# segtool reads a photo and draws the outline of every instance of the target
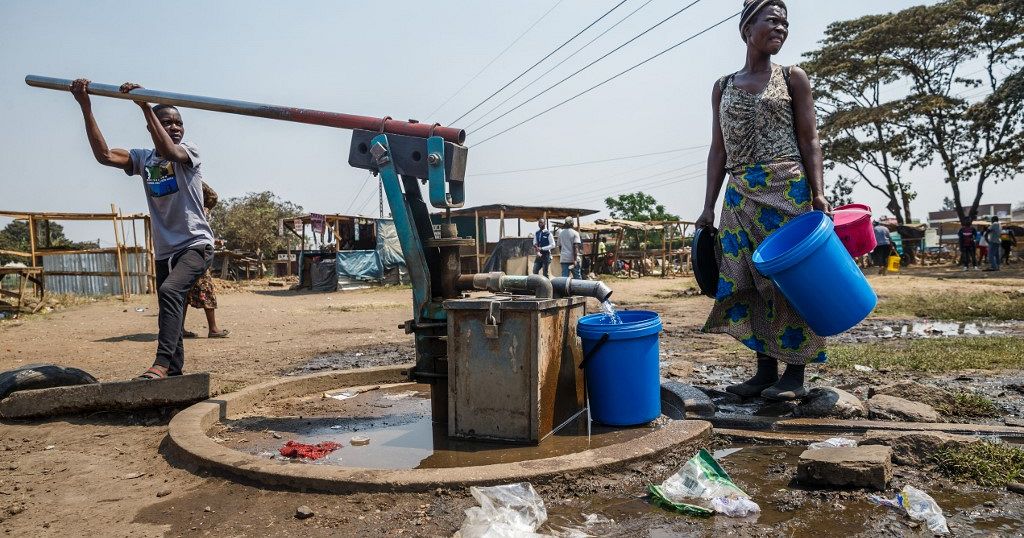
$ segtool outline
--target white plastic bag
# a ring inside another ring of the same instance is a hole
[[[851,447],[855,447],[858,446],[857,441],[851,439],[840,437],[833,437],[824,441],[812,443],[807,447],[812,450],[824,448]]]
[[[869,500],[876,504],[904,511],[911,519],[924,522],[933,534],[948,534],[949,530],[942,510],[930,495],[921,490],[907,484],[894,499],[886,499],[877,495],[870,495]]]
[[[702,449],[697,455],[692,458],[680,469],[660,485],[660,490],[668,500],[678,503],[691,502],[695,499],[704,500],[702,508],[710,508],[716,512],[731,517],[743,517],[761,512],[759,506],[741,489],[732,482],[728,475],[711,455]]]
[[[902,491],[902,505],[912,519],[925,522],[931,532],[938,534],[948,534],[949,530],[942,510],[930,495],[921,490],[907,484]]]
[[[547,520],[547,513],[543,501],[530,483],[517,483],[506,485],[487,487],[471,487],[470,492],[480,505],[466,510],[466,517],[459,531],[455,533],[455,538],[531,538],[543,536],[534,532]]]

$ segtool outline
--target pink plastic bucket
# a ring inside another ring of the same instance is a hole
[[[851,204],[834,209],[833,217],[835,226],[835,232],[852,257],[858,257],[871,252],[877,245],[872,222],[872,212],[869,206],[862,204]]]

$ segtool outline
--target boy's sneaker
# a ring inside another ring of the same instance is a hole
[[[962,269],[962,272],[966,272],[968,271],[968,267],[964,266]]]

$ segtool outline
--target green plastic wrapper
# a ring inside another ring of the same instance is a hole
[[[740,499],[749,499],[748,495],[732,481],[728,474],[706,450],[702,449],[677,472],[660,485],[649,485],[648,489],[653,503],[659,506],[682,514],[700,517],[709,517],[717,512],[713,508],[677,501],[683,498],[707,501],[724,498]]]

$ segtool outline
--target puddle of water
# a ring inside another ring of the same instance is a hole
[[[1024,334],[1024,322],[1003,322],[997,323],[975,322],[961,322],[914,320],[907,321],[897,320],[866,320],[856,327],[833,339],[842,342],[861,342],[881,339],[930,338],[971,337],[994,336]]]
[[[609,428],[594,424],[589,438],[585,414],[536,446],[472,441],[448,438],[446,425],[433,424],[430,418],[429,388],[425,385],[404,385],[399,387],[363,393],[337,403],[350,406],[337,417],[252,417],[223,421],[228,430],[217,435],[226,439],[225,445],[251,454],[275,457],[279,448],[288,440],[314,444],[325,441],[340,442],[344,446],[322,459],[309,463],[357,468],[400,469],[462,467],[542,459],[635,440],[657,428],[657,424],[632,428]],[[351,439],[356,436],[369,438],[369,445],[352,447]],[[276,432],[282,439],[275,439],[271,432]]]

